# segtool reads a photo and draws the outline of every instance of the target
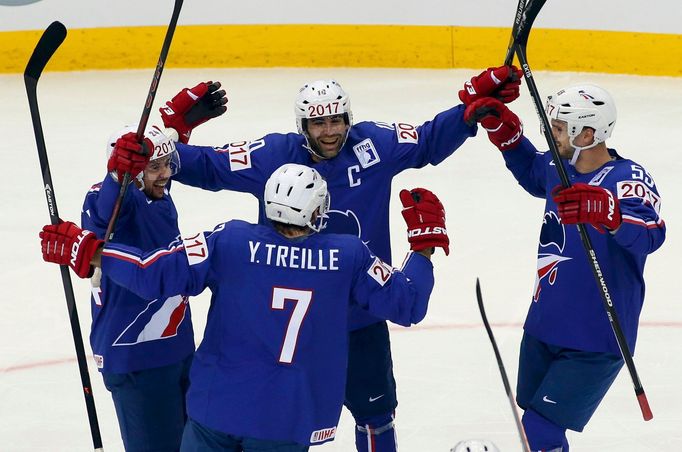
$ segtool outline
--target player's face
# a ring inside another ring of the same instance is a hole
[[[144,191],[147,196],[153,199],[161,199],[164,194],[164,190],[169,181],[172,174],[171,167],[171,155],[169,155],[164,157],[150,161],[146,167],[143,174],[144,187]]]
[[[337,156],[344,142],[348,128],[342,115],[324,117],[308,119],[307,124],[307,130],[309,143],[314,150],[326,158],[332,158]]]
[[[569,159],[572,157],[575,150],[570,143],[570,139],[567,130],[567,123],[564,121],[553,119],[551,121],[551,131],[559,153],[562,158]]]

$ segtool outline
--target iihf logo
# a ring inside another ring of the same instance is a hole
[[[546,278],[547,282],[551,285],[555,283],[558,273],[558,266],[560,262],[572,259],[561,255],[565,245],[565,231],[564,226],[554,211],[547,211],[543,217],[543,225],[541,231],[539,243],[541,250],[538,251],[537,268],[536,278],[534,288],[533,300],[537,303],[542,288],[541,285],[542,280]],[[547,251],[556,250],[560,254],[546,253],[540,252],[547,247]]]

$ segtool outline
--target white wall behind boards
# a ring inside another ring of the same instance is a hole
[[[255,0],[245,1],[209,0],[185,0],[179,22],[182,25],[217,24],[362,24],[443,25],[511,27],[517,0],[422,0],[418,2],[411,0],[346,0],[342,2],[310,2],[306,0]],[[42,0],[25,6],[4,6],[0,0],[0,31],[29,30],[43,30],[52,20],[60,20],[69,28],[83,28],[166,24],[173,9],[173,0]],[[678,0],[658,0],[651,2],[635,0],[548,0],[535,24],[541,28],[577,29],[682,34],[682,6]]]

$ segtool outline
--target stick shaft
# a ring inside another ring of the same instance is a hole
[[[172,41],[181,9],[183,4],[183,0],[175,0],[174,9],[167,30],[156,67],[146,99],[145,103],[136,133],[137,141],[142,142],[159,83]],[[119,216],[122,203],[131,180],[131,174],[125,172],[121,185],[120,191],[114,206],[104,238],[106,242],[111,241],[114,235],[115,226]]]
[[[493,349],[500,373],[503,381],[504,389],[511,407],[518,433],[524,452],[530,452],[530,450],[524,428],[515,403],[514,397],[500,353],[491,327],[488,320],[484,307],[480,283],[477,277],[476,284],[476,293],[478,305],[481,316],[483,322]]]
[[[36,47],[32,56],[27,65],[24,77],[32,123],[37,147],[43,182],[51,223],[58,224],[60,220],[51,175],[37,99],[37,88],[38,80],[49,60],[66,36],[66,30],[60,22],[54,22],[47,28]],[[61,265],[60,269],[71,329],[85,402],[94,450],[102,450],[102,442],[86,357],[75,300],[71,278],[68,265]]]

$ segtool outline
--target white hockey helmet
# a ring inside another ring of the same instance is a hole
[[[298,133],[302,134],[306,137],[307,149],[319,157],[324,159],[324,157],[312,149],[308,141],[308,135],[306,125],[308,119],[339,115],[343,115],[349,131],[353,124],[353,120],[349,97],[338,82],[334,80],[318,80],[306,84],[300,89],[295,101],[295,109],[296,121]]]
[[[461,441],[454,446],[449,452],[499,452],[499,450],[491,441],[487,440],[477,440],[469,440]]]
[[[547,98],[545,111],[550,120],[554,119],[566,122],[569,139],[571,144],[576,150],[571,160],[571,164],[575,165],[580,151],[591,148],[604,141],[610,137],[616,122],[617,114],[614,101],[608,92],[595,85],[585,84],[587,85],[578,85],[566,88]],[[594,142],[587,146],[581,147],[574,145],[574,140],[582,131],[585,126],[594,129]]]
[[[175,175],[179,170],[180,166],[180,162],[175,143],[178,139],[177,132],[173,129],[166,129],[163,132],[158,126],[152,125],[148,125],[144,133],[145,138],[148,138],[153,144],[152,154],[150,161],[165,157],[170,155],[171,175]],[[137,125],[131,125],[111,135],[107,142],[106,153],[107,160],[110,158],[117,140],[124,135],[130,132],[137,133]],[[142,189],[144,188],[143,179],[143,171],[137,177]],[[112,172],[112,177],[117,181],[117,175]]]
[[[285,164],[275,170],[266,183],[264,197],[266,215],[270,220],[281,223],[299,226],[307,226],[317,233],[326,226],[327,212],[329,208],[329,195],[327,189],[327,183],[315,169],[300,164]]]

